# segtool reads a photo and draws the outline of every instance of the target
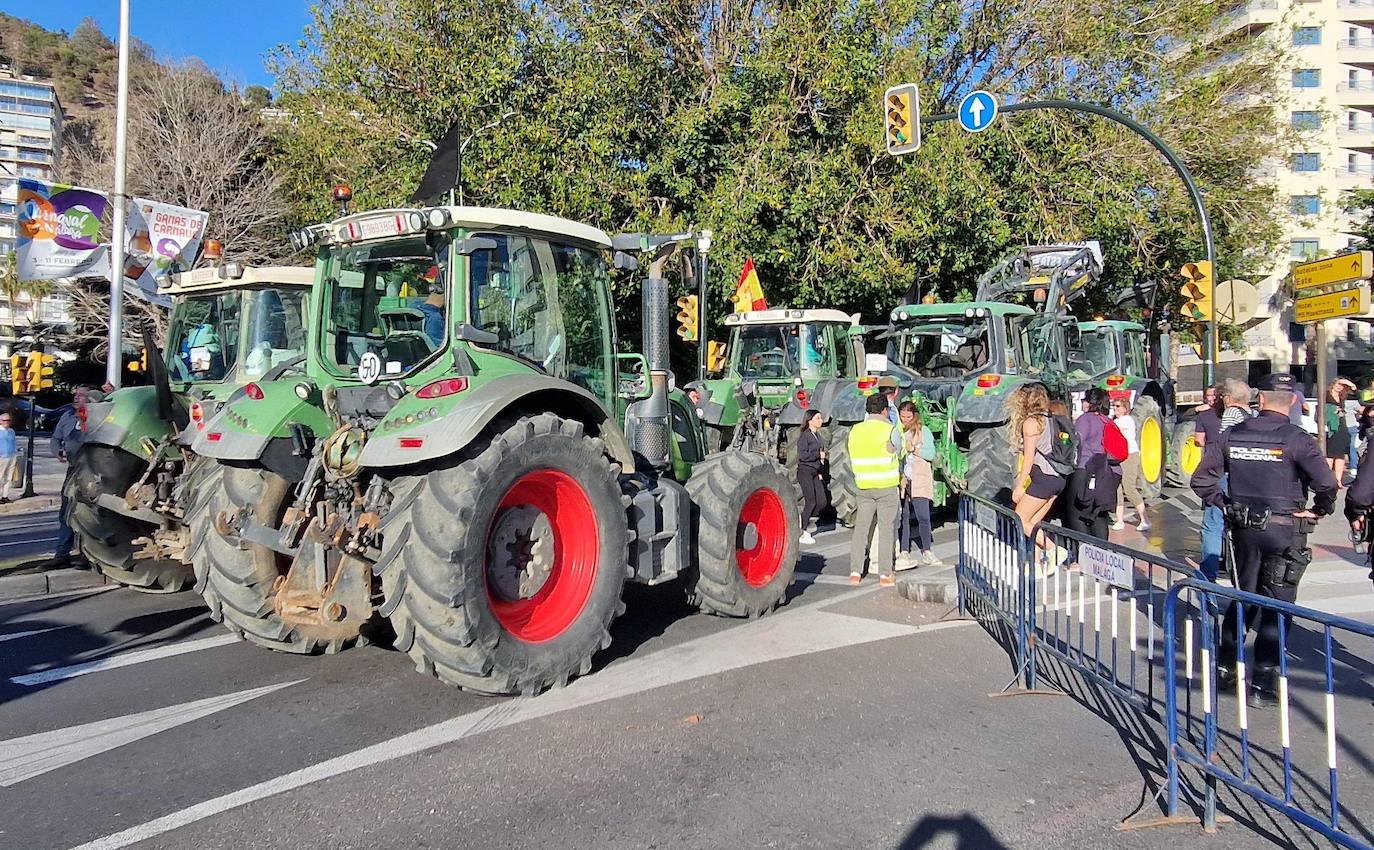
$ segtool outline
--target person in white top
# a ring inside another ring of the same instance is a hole
[[[1139,521],[1136,528],[1141,531],[1148,531],[1150,527],[1144,499],[1139,491],[1138,484],[1141,471],[1137,423],[1131,414],[1129,403],[1126,399],[1118,398],[1113,400],[1113,419],[1126,440],[1128,448],[1128,456],[1121,466],[1122,473],[1120,489],[1121,497],[1118,502],[1113,530],[1124,530],[1124,513],[1127,502],[1135,506]]]

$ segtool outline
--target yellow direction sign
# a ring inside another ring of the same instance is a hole
[[[1374,276],[1374,252],[1366,250],[1315,261],[1298,265],[1293,269],[1295,289],[1300,290],[1329,285],[1367,280]]]
[[[1356,288],[1296,299],[1295,319],[1296,323],[1307,323],[1359,314],[1364,308],[1365,299],[1360,288]]]

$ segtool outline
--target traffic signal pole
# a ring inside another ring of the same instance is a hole
[[[1025,102],[1002,106],[999,112],[1010,113],[1054,109],[1090,114],[1104,118],[1127,128],[1143,138],[1165,157],[1183,183],[1191,198],[1201,226],[1207,261],[1212,264],[1213,273],[1209,286],[1211,301],[1215,305],[1215,251],[1212,226],[1200,191],[1187,167],[1162,139],[1143,125],[1115,110],[1094,104],[1067,100],[1045,100]],[[1206,324],[1204,354],[1204,383],[1215,383],[1215,373],[1219,347],[1216,318],[1214,309]],[[958,113],[942,113],[919,119],[922,124],[958,120]]]
[[[36,403],[32,400],[36,397],[30,396],[31,400],[28,421],[28,433],[24,481],[24,488],[20,498],[28,498],[36,495],[33,482],[34,471],[34,462],[33,458],[35,434]]]

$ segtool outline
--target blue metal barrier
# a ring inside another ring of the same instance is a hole
[[[1356,819],[1340,799],[1335,649],[1345,647],[1334,639],[1334,633],[1374,639],[1374,626],[1266,597],[1192,578],[1176,583],[1168,593],[1164,609],[1165,656],[1173,660],[1166,668],[1168,765],[1167,804],[1169,817],[1177,816],[1181,789],[1180,764],[1199,770],[1204,777],[1203,822],[1208,829],[1216,824],[1216,789],[1219,782],[1283,814],[1340,845],[1355,850],[1374,850],[1369,827]],[[1248,610],[1276,619],[1279,656],[1277,675],[1277,748],[1257,744],[1247,702],[1249,687],[1244,641]],[[1294,673],[1314,674],[1322,696],[1322,709],[1314,712],[1299,700],[1300,717],[1320,718],[1321,722],[1308,724],[1316,738],[1324,738],[1325,764],[1317,771],[1305,771],[1295,762],[1295,725]],[[1222,693],[1216,686],[1221,607],[1221,602],[1237,606],[1235,675],[1236,729],[1220,730]],[[1194,634],[1198,635],[1199,683],[1202,711],[1200,720],[1192,713]],[[1178,646],[1180,607],[1185,617],[1183,662],[1186,676],[1181,684],[1178,675]],[[1353,774],[1367,780],[1363,790],[1368,795],[1370,770],[1368,763],[1356,766]],[[1315,639],[1305,655],[1294,654],[1295,639]],[[1296,620],[1315,626],[1313,630],[1294,628]],[[1304,663],[1315,648],[1319,664]],[[1358,733],[1368,732],[1369,719],[1364,717]],[[1267,785],[1262,781],[1266,772],[1273,781]],[[1362,685],[1366,674],[1356,673]],[[1325,787],[1315,778],[1323,774]],[[1370,693],[1362,701],[1367,708]]]
[[[972,615],[987,625],[1001,625],[1014,634],[1018,681],[1025,676],[1024,687],[1035,688],[1034,673],[1029,652],[1025,566],[1029,561],[1029,541],[1025,536],[1019,516],[1006,508],[976,496],[963,494],[959,503],[959,557],[956,570],[961,615]]]

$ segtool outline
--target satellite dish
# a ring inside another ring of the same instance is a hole
[[[1256,317],[1258,301],[1257,292],[1254,285],[1242,279],[1232,279],[1219,284],[1215,287],[1214,308],[1217,321],[1221,323],[1243,326]]]

